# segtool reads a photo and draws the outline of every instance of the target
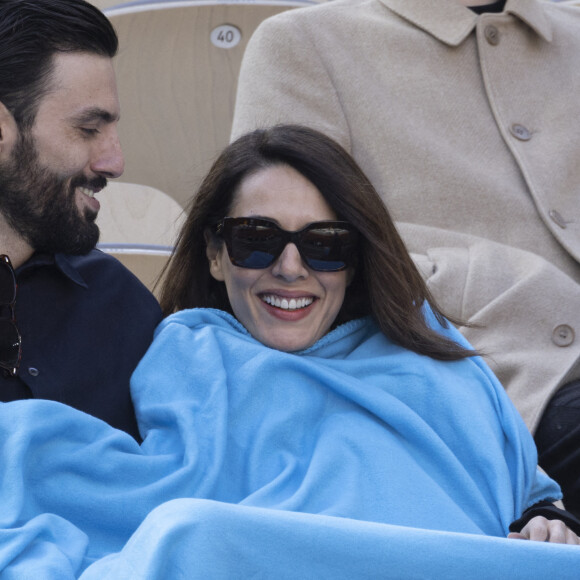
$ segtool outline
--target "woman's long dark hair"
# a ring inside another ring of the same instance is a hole
[[[347,288],[344,302],[337,319],[338,323],[371,314],[383,332],[395,342],[413,351],[441,360],[457,360],[475,354],[432,330],[423,317],[422,306],[427,300],[438,319],[445,325],[444,317],[414,264],[383,202],[371,183],[350,155],[339,145],[328,137],[310,128],[294,125],[280,125],[244,135],[228,146],[216,160],[190,205],[187,219],[178,238],[175,251],[163,274],[165,280],[161,290],[161,306],[166,315],[186,308],[209,307],[232,312],[224,284],[215,280],[210,274],[204,235],[208,228],[229,214],[236,191],[243,179],[262,169],[276,165],[285,164],[295,169],[316,187],[340,219],[350,222],[360,233],[358,261],[351,284]]]

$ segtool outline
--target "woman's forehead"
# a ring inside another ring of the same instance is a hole
[[[255,172],[243,179],[236,191],[230,211],[230,217],[266,217],[274,220],[287,229],[298,229],[307,223],[315,221],[336,219],[336,215],[317,188],[300,173],[287,164],[268,167]]]

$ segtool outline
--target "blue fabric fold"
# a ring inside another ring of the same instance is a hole
[[[60,573],[42,578],[207,578],[260,576],[309,577],[424,577],[422,570],[434,572],[428,577],[490,578],[489,571],[510,573],[510,578],[530,577],[550,565],[564,571],[562,578],[575,578],[580,565],[580,549],[504,539],[510,523],[536,501],[560,498],[559,486],[537,470],[533,440],[499,383],[480,358],[444,363],[406,350],[389,341],[369,318],[341,325],[304,352],[288,353],[272,350],[253,339],[237,320],[222,311],[196,309],[179,312],[158,325],[155,341],[133,375],[131,389],[144,444],[139,447],[131,437],[71,408],[48,401],[21,401],[0,406],[0,461],[4,468],[0,483],[0,569],[3,573],[37,571],[40,559],[26,554],[50,553],[51,571],[60,562]],[[428,310],[431,325],[452,339],[465,344],[457,330],[440,326]],[[482,553],[495,561],[492,568],[481,567]],[[383,575],[388,561],[393,565],[393,576]],[[410,547],[421,541],[421,557]],[[461,557],[449,564],[455,550]]]

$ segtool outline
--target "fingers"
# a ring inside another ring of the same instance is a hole
[[[519,533],[509,533],[508,539],[528,539],[534,541],[569,544],[572,545],[580,545],[580,538],[560,520],[548,520],[541,516],[537,516],[529,521]]]

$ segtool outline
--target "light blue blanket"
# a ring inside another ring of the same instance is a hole
[[[308,350],[293,355],[272,350],[255,341],[234,318],[217,310],[186,310],[170,317],[159,326],[154,343],[132,378],[132,391],[144,440],[140,447],[127,435],[71,408],[48,401],[24,401],[0,405],[0,579],[19,579],[254,578],[541,578],[557,570],[559,579],[579,579],[580,548],[504,539],[509,525],[527,507],[541,500],[561,497],[557,485],[537,471],[534,442],[498,382],[479,358],[445,364],[407,351],[389,342],[369,319],[354,321],[337,328]],[[458,341],[463,341],[454,329],[441,330]]]

